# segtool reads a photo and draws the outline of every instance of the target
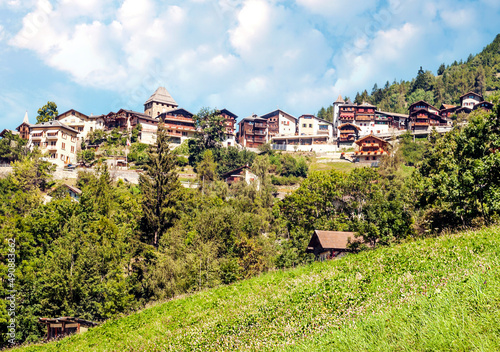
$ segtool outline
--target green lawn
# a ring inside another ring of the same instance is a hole
[[[297,351],[500,351],[500,227],[491,227],[484,230],[413,241],[401,245],[369,251],[332,261],[317,263],[292,270],[274,272],[228,286],[224,286],[167,302],[121,319],[112,320],[83,334],[48,344],[25,347],[24,351]]]

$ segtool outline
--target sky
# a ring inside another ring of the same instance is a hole
[[[31,124],[36,121],[37,110],[49,101],[57,102],[59,114],[73,108],[85,114],[106,114],[123,108],[142,112],[144,103],[158,86],[164,86],[181,107],[195,113],[204,107],[230,110],[241,118],[254,114],[262,115],[280,108],[297,117],[303,114],[316,114],[320,108],[329,106],[339,94],[353,98],[358,91],[371,90],[373,86],[415,77],[420,66],[435,73],[441,63],[449,64],[479,52],[500,33],[500,0],[459,1],[395,0],[380,1],[358,0],[162,0],[0,0],[0,129],[18,127],[27,111]]]

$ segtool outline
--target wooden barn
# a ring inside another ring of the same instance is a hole
[[[55,338],[80,332],[80,326],[92,327],[97,325],[96,323],[77,318],[71,317],[61,317],[59,318],[39,318],[39,322],[47,326],[47,332],[46,339],[50,340]]]
[[[321,261],[334,258],[345,252],[352,252],[348,247],[349,243],[358,242],[359,240],[355,238],[355,232],[331,231],[325,231],[315,230],[308,245],[306,252],[315,254],[317,260],[321,260]]]

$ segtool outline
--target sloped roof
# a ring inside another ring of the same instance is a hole
[[[57,119],[61,119],[59,118],[63,117],[72,112],[75,112],[80,114],[87,118],[89,118],[89,116],[87,116],[87,115],[80,112],[74,109],[71,109],[63,113],[58,115],[56,118]]]
[[[238,116],[237,115],[228,110],[224,108],[225,109],[221,109],[220,112],[220,113],[224,113],[231,117],[233,117],[235,120]]]
[[[337,103],[344,103],[344,101],[341,95],[339,93],[339,95],[336,101],[334,102]]]
[[[455,105],[445,104],[443,103],[440,108],[440,110],[445,110],[453,108],[457,108],[456,107]]]
[[[261,116],[261,118],[268,119],[273,116],[279,115],[280,112],[285,115],[293,119],[294,119],[295,123],[298,119],[297,118],[287,113],[280,109],[278,109],[266,114]]]
[[[52,121],[45,122],[39,123],[41,124],[31,125],[30,127],[31,129],[44,128],[50,128],[57,127],[64,128],[70,131],[78,134],[79,132],[76,130],[56,120],[50,120]]]
[[[351,243],[359,240],[355,238],[355,232],[331,231],[326,231],[316,230],[312,236],[307,248],[307,252],[313,252],[315,248],[319,245],[322,249],[327,250],[335,249],[338,250],[346,250],[350,240]]]
[[[354,127],[359,130],[360,130],[362,129],[358,126],[354,124],[350,123],[345,123],[340,125],[339,124],[338,129],[341,129],[342,127],[350,125],[350,126]]]
[[[421,101],[418,101],[410,105],[408,109],[411,110],[412,107],[421,103],[422,103],[428,106],[429,107],[431,107],[438,111],[440,110],[438,109],[434,106],[427,102],[423,100],[419,100]]]
[[[25,115],[23,119],[23,123],[30,125],[29,124],[28,113],[26,110]]]
[[[468,95],[474,95],[478,97],[482,100],[483,100],[482,94],[481,96],[480,94],[470,91],[468,92],[467,93],[460,96],[460,100],[464,97]]]
[[[388,144],[388,142],[383,139],[373,135],[374,134],[370,134],[355,141],[356,144],[361,145],[362,141],[368,138],[373,138],[380,141],[383,145]]]
[[[179,105],[176,102],[170,94],[166,89],[165,87],[159,87],[144,104],[145,105],[151,102],[154,102],[167,104],[177,106]]]

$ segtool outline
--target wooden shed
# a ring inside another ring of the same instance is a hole
[[[89,321],[77,318],[71,317],[62,317],[58,318],[39,318],[39,322],[47,326],[47,332],[46,339],[49,340],[62,336],[68,335],[80,332],[80,327],[83,326],[92,327],[97,325],[96,323]]]
[[[311,238],[306,251],[308,253],[314,253],[317,260],[324,260],[334,258],[343,253],[352,251],[348,247],[349,243],[357,242],[360,239],[355,238],[355,232],[331,231],[327,231],[315,230]]]

